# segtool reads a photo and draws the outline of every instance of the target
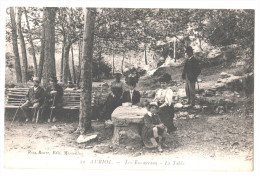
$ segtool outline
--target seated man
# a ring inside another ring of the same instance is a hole
[[[128,102],[132,103],[132,105],[134,105],[140,102],[140,92],[136,90],[135,89],[136,84],[135,83],[131,83],[129,84],[130,90],[126,91],[123,93],[123,97],[122,101],[123,103]]]
[[[26,118],[26,122],[29,122],[30,118],[29,113],[29,107],[32,106],[33,106],[33,115],[32,122],[35,122],[38,111],[40,107],[43,103],[44,99],[44,89],[40,86],[39,85],[40,82],[38,77],[34,77],[33,79],[34,85],[32,88],[30,88],[26,96],[26,101],[21,107],[24,113]]]
[[[62,110],[62,106],[63,88],[59,85],[57,83],[57,79],[56,77],[52,77],[50,80],[50,85],[46,90],[46,105],[44,105],[48,108],[51,108],[50,117],[48,118],[48,122],[56,122],[57,120],[57,116],[59,115],[61,108]]]

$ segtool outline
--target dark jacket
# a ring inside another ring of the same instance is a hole
[[[37,86],[39,87],[34,91],[34,87],[30,88],[28,92],[27,91],[26,99],[33,103],[38,103],[42,104],[44,100],[44,90],[41,86]]]
[[[182,74],[182,79],[186,79],[185,78],[186,73],[188,78],[190,81],[196,81],[198,76],[201,72],[201,71],[198,60],[192,56],[192,58],[191,59],[186,61],[184,67]]]
[[[131,100],[130,93],[130,89],[129,91],[125,91],[123,94],[123,98],[122,102],[124,103],[127,102],[132,102],[132,103],[133,105],[139,103],[140,101],[140,92],[135,90],[133,91],[132,100],[132,101]]]
[[[53,91],[57,91],[57,94],[56,94],[54,103],[55,105],[61,103],[62,103],[63,93],[63,88],[59,85],[58,84],[54,87],[56,88],[48,87],[46,90],[46,98],[49,100],[54,98],[53,94],[52,96],[50,92]]]

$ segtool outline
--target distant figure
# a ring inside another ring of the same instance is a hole
[[[105,120],[109,120],[111,119],[111,115],[112,113],[117,107],[122,105],[122,95],[124,86],[123,82],[120,81],[121,77],[121,73],[116,73],[115,75],[116,79],[115,81],[111,83],[111,91],[112,91],[108,96],[106,102],[104,104],[103,110],[101,112],[100,116],[100,120],[104,121]]]
[[[74,88],[74,83],[73,85],[72,81],[68,81],[68,88]]]
[[[130,83],[129,88],[130,86],[130,90],[126,91],[123,93],[123,97],[122,101],[123,103],[128,102],[132,103],[132,105],[134,105],[140,102],[140,92],[136,90],[135,91],[136,83],[132,83],[134,82]]]
[[[144,117],[144,125],[142,129],[142,138],[145,145],[146,143],[145,142],[149,142],[150,141],[153,145],[153,147],[157,147],[158,151],[160,152],[164,151],[162,149],[162,147],[167,147],[167,145],[165,143],[167,132],[167,127],[162,123],[158,114],[159,108],[157,103],[155,102],[151,102],[147,107],[148,112]],[[162,136],[161,141],[159,141],[159,136]]]
[[[160,85],[160,89],[157,90],[155,96],[155,97],[153,100],[153,102],[157,102],[159,106],[159,110],[158,114],[161,120],[167,128],[169,133],[170,132],[177,130],[173,123],[174,113],[173,96],[173,91],[166,85],[170,83],[171,77],[169,74],[163,74],[159,79]]]
[[[46,90],[46,108],[50,108],[54,110],[52,110],[52,115],[49,115],[48,120],[49,124],[51,122],[56,122],[62,108],[63,89],[58,83],[57,85],[57,79],[56,77],[52,77],[50,80],[50,85]],[[54,106],[54,108],[51,107]],[[49,113],[51,114],[51,112]]]
[[[115,76],[116,80],[111,83],[111,89],[113,89],[115,93],[111,92],[117,96],[115,97],[121,97],[123,92],[124,86],[124,84],[121,80],[120,82],[121,77],[121,73],[115,73]]]
[[[32,106],[33,106],[32,112],[33,110],[32,122],[34,122],[36,121],[36,117],[39,109],[42,104],[43,104],[44,100],[44,90],[39,84],[40,82],[38,77],[34,77],[33,79],[34,85],[32,88],[30,88],[26,96],[26,101],[21,107],[25,115],[26,119],[25,123],[30,121],[29,111],[29,107]]]
[[[193,56],[193,51],[192,47],[187,47],[186,51],[185,52],[185,56],[187,59],[185,63],[184,68],[182,74],[182,80],[183,78],[186,82],[185,88],[187,99],[188,97],[187,103],[194,107],[195,103],[195,84],[197,80],[197,78],[201,72],[201,71],[198,60]]]

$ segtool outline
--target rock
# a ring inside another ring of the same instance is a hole
[[[179,115],[180,117],[184,117],[188,116],[188,112],[180,112]]]
[[[198,82],[202,82],[202,79],[198,78],[200,79],[197,79]]]
[[[98,134],[93,134],[95,135],[81,135],[77,138],[76,142],[79,143],[89,143],[97,140],[98,136]]]
[[[179,119],[186,120],[188,118],[184,117],[180,117]]]
[[[197,115],[196,114],[195,118],[199,118],[201,116]]]
[[[187,109],[191,107],[191,105],[183,105],[183,109]]]
[[[59,130],[57,126],[56,127],[55,125],[51,127],[51,131],[52,130],[56,131]]]
[[[222,79],[230,77],[230,75],[228,73],[224,72],[223,71],[220,75]]]
[[[222,81],[222,79],[220,77],[217,81],[217,83],[221,83]]]
[[[110,146],[108,145],[103,145],[105,144],[101,145],[98,145],[94,146],[93,151],[97,153],[101,153],[102,154],[110,152]]]
[[[194,109],[200,110],[202,107],[200,105],[196,105],[195,104]]]
[[[215,96],[215,92],[211,90],[206,90],[205,92],[205,96],[208,97],[210,97]]]
[[[191,119],[195,118],[195,116],[196,115],[192,114],[187,116]]]
[[[173,108],[180,109],[184,106],[180,103],[177,103],[173,106],[175,107]]]
[[[222,106],[218,106],[215,111],[215,112],[220,114],[224,113],[224,107]]]
[[[215,83],[214,85],[217,89],[222,88],[225,86],[225,83],[221,83],[223,82],[219,83]]]

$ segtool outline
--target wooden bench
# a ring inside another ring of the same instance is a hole
[[[23,104],[26,100],[26,95],[29,89],[30,88],[9,88],[5,90],[5,108],[17,108]],[[70,89],[66,88],[68,89],[64,89],[63,102],[63,109],[72,110],[76,110],[80,108],[80,104],[81,90]],[[106,94],[109,94],[104,92],[102,87],[95,87],[93,88],[92,97],[92,106],[104,102],[104,98],[106,98]]]

